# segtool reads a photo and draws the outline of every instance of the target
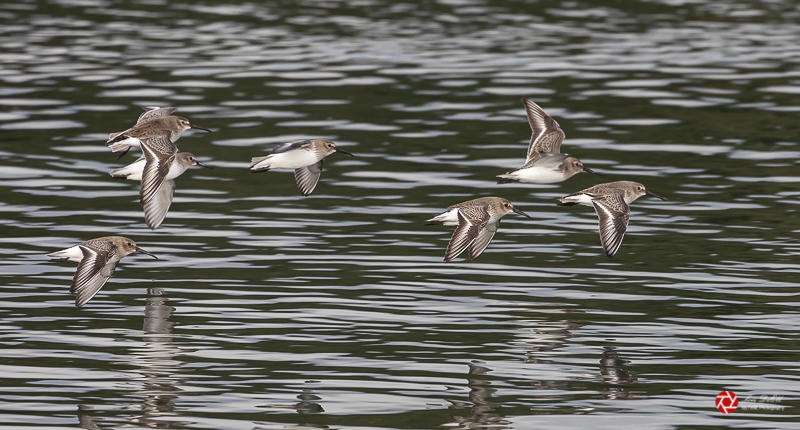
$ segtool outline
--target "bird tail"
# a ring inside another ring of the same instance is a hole
[[[559,203],[557,203],[561,206],[571,206],[579,204],[574,193],[566,196],[559,198]]]
[[[500,175],[496,175],[498,184],[508,183],[515,182],[519,182],[519,179],[514,175],[512,174],[517,171],[515,170],[511,170],[513,171],[510,171]]]
[[[263,163],[271,157],[271,155],[266,155],[268,156],[254,157],[252,158],[250,167],[251,171],[256,172],[262,172],[267,171],[271,168],[269,163]]]

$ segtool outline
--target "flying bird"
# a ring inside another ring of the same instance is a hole
[[[274,169],[294,169],[295,180],[300,193],[304,196],[310,195],[316,187],[322,172],[323,160],[328,156],[336,152],[352,157],[355,157],[350,153],[338,148],[334,142],[326,139],[312,139],[291,142],[280,145],[273,149],[269,155],[251,158],[251,172],[264,172]]]
[[[560,198],[560,204],[566,206],[578,204],[589,206],[593,206],[599,219],[600,239],[605,252],[608,257],[613,257],[620,247],[629,222],[630,210],[628,205],[642,196],[647,195],[665,200],[665,198],[649,191],[640,183],[629,181],[618,181],[600,184]]]
[[[151,229],[155,230],[163,221],[172,202],[175,189],[174,179],[181,175],[190,167],[195,165],[207,168],[213,168],[198,161],[194,154],[187,152],[178,152],[178,149],[166,135],[143,139],[140,146],[144,155],[127,166],[110,171],[111,177],[141,181],[140,192],[140,202],[143,207],[146,222]]]
[[[534,219],[515,207],[511,202],[506,199],[498,197],[484,197],[456,204],[448,207],[446,211],[426,221],[428,225],[441,224],[447,226],[457,226],[453,233],[445,253],[444,262],[450,262],[465,250],[468,250],[470,260],[477,258],[487,247],[499,227],[500,221],[503,216],[512,212],[522,215],[530,219]]]
[[[112,275],[120,259],[132,253],[143,253],[158,259],[155,255],[137,246],[133,240],[120,236],[107,236],[89,240],[63,250],[47,254],[53,261],[73,261],[79,263],[71,285],[70,292],[76,295],[75,304],[79,309],[95,296]]]
[[[559,152],[565,136],[558,123],[541,108],[529,98],[522,98],[532,133],[529,145],[525,164],[518,169],[498,175],[498,183],[519,182],[546,184],[562,182],[583,171],[598,174],[594,171],[584,166],[580,159]]]
[[[106,144],[114,152],[123,151],[120,157],[124,155],[133,147],[140,147],[142,140],[144,140],[165,135],[174,143],[180,138],[184,131],[191,129],[197,129],[210,132],[212,130],[191,124],[187,118],[178,116],[171,115],[178,110],[174,107],[148,107],[146,111],[141,114],[134,126],[124,131],[110,134]]]

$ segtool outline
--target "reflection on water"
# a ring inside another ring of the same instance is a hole
[[[798,351],[798,209],[797,68],[800,8],[792,2],[718,1],[649,1],[633,3],[450,1],[423,3],[398,1],[263,3],[35,0],[0,4],[0,197],[0,297],[0,421],[10,426],[74,427],[76,408],[82,427],[303,428],[435,428],[439,426],[541,428],[602,426],[711,427],[721,423],[711,399],[720,390],[783,396],[786,409],[780,413],[727,416],[729,426],[791,428],[798,419],[799,375],[791,359]],[[184,175],[169,217],[156,232],[144,226],[136,188],[110,178],[108,170],[135,159],[132,153],[119,160],[105,148],[106,133],[124,128],[147,105],[171,105],[216,133],[181,137],[180,148],[213,159],[216,169]],[[607,178],[580,175],[556,185],[495,184],[494,176],[519,162],[530,134],[519,98],[528,95],[558,119],[567,136],[564,146]],[[493,195],[509,198],[535,219],[505,219],[500,233],[477,261],[442,264],[440,254],[450,237],[425,227],[423,221],[452,202]],[[124,234],[162,258],[158,261],[132,256],[116,269],[113,282],[84,309],[74,310],[65,291],[75,269],[47,264],[42,255],[70,243],[110,234]],[[560,209],[555,199],[603,180],[640,181],[670,201],[636,201],[623,248],[612,260],[602,256],[595,213]],[[250,175],[247,161],[274,144],[309,137],[330,138],[359,156],[327,165],[317,192],[300,198],[289,175]]]
[[[175,308],[167,304],[167,299],[161,288],[151,287],[147,291],[142,328],[142,342],[139,346],[131,348],[130,360],[127,364],[133,367],[132,372],[138,375],[131,380],[141,384],[141,389],[135,390],[125,397],[138,399],[134,405],[122,407],[130,424],[152,428],[183,428],[187,423],[175,419],[175,403],[180,391],[178,387],[182,382],[181,373],[181,363],[177,358],[183,351],[172,341],[174,323],[171,319]],[[78,405],[79,424],[86,429],[103,428],[97,424],[103,421],[100,417],[92,415],[91,409],[85,405]]]
[[[493,397],[497,390],[492,387],[491,383],[486,377],[491,369],[478,362],[470,362],[468,372],[467,382],[469,405],[461,402],[452,402],[450,409],[455,410],[469,408],[470,416],[453,415],[451,423],[444,426],[456,425],[460,428],[475,429],[505,429],[509,423],[497,411],[498,404],[495,403]]]
[[[604,388],[602,394],[603,399],[616,400],[624,400],[636,398],[630,391],[630,386],[636,382],[636,378],[631,372],[629,368],[630,361],[620,358],[618,351],[612,346],[603,347],[602,357],[600,360],[600,370],[602,381]]]

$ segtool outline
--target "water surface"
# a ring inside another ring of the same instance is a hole
[[[681,428],[711,426],[791,428],[800,415],[798,208],[798,126],[800,9],[785,2],[649,1],[636,3],[443,1],[426,3],[377,1],[280,3],[63,1],[29,1],[0,6],[0,205],[1,219],[0,422],[9,427],[308,428],[519,428],[594,427]],[[135,158],[118,159],[103,146],[107,133],[127,128],[147,105],[169,105],[215,133],[190,132],[177,143],[216,169],[193,169],[179,178],[175,201],[162,227],[151,232],[143,221],[136,184],[111,179],[106,172]],[[494,176],[521,165],[530,133],[519,98],[529,95],[556,118],[568,136],[563,148],[606,176],[579,175],[558,185],[495,184]],[[491,194],[507,197],[536,221],[509,214],[488,250],[477,261],[440,262],[451,233],[423,222],[453,203]],[[104,234],[124,234],[163,259],[127,256],[107,286],[83,309],[74,309],[68,290],[75,264],[46,262],[45,253]],[[641,199],[632,205],[631,224],[620,252],[611,260],[601,254],[595,213],[587,207],[557,207],[556,198],[602,181],[637,180],[670,200]],[[305,137],[331,138],[358,158],[330,157],[314,195],[301,198],[289,173],[250,174],[247,161],[278,143]],[[718,413],[713,398],[724,388],[744,396],[779,395],[782,410]]]

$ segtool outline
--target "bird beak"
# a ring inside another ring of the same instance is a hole
[[[534,218],[523,212],[515,207],[515,208],[512,209],[513,211],[514,212],[521,215],[526,217],[530,219],[534,219]]]
[[[153,257],[154,259],[159,260],[159,258],[155,255],[139,247],[136,247],[136,251],[134,252],[145,254]]]
[[[198,161],[196,161],[196,165],[202,167],[209,169],[213,169],[213,166],[207,165],[202,163]]]
[[[585,167],[582,169],[585,173],[586,172],[600,176],[604,176],[589,168]]]
[[[649,196],[650,196],[663,200],[667,200],[666,198],[658,195],[649,191],[646,191],[645,194]]]
[[[212,130],[207,128],[201,127],[194,125],[190,125],[190,128],[193,129],[197,129],[202,130],[208,132],[212,132]]]
[[[341,153],[350,157],[352,158],[356,157],[354,155],[350,153],[343,150],[337,148],[336,151],[337,152]]]

